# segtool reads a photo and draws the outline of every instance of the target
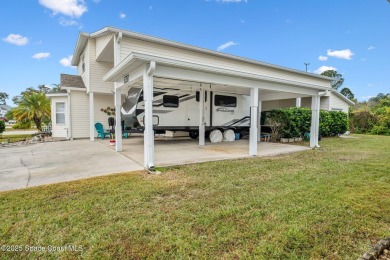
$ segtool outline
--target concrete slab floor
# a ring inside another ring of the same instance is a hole
[[[187,138],[155,137],[155,162],[156,166],[166,166],[179,165],[202,162],[241,158],[245,158],[249,157],[249,140],[239,140],[232,142],[226,142],[215,144],[207,141],[205,146],[199,146],[198,141]],[[259,157],[276,155],[307,150],[311,148],[297,145],[284,144],[265,142],[260,142],[258,146],[258,155]],[[122,154],[143,166],[143,137],[138,135],[123,139],[123,149]],[[115,146],[109,146],[109,140],[107,139],[103,140],[99,139],[100,142],[110,147],[114,150]]]
[[[75,140],[73,141],[51,142],[35,144],[26,146],[0,148],[0,191],[18,189],[28,187],[74,180],[110,174],[115,173],[142,170],[143,167],[127,157],[115,152],[111,149],[99,142],[91,142],[88,140]]]

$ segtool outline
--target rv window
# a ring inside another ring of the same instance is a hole
[[[215,99],[214,100],[215,106],[228,107],[236,107],[237,105],[237,98],[232,96],[229,96],[215,95]]]
[[[196,101],[199,102],[200,96],[200,92],[198,91],[196,91]],[[205,92],[205,98],[204,96],[205,100],[203,101],[207,102],[207,92]]]
[[[178,96],[164,95],[163,98],[163,106],[166,107],[171,107],[175,108],[179,107],[179,98]]]

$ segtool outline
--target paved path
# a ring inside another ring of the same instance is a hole
[[[116,152],[99,142],[91,142],[87,140],[76,140],[72,141],[67,141],[42,143],[25,146],[0,148],[0,191],[18,189],[28,187],[74,180],[91,177],[105,175],[113,173],[125,172],[144,169],[143,167],[121,154]]]
[[[34,134],[38,132],[38,130],[31,130],[23,131],[13,130],[11,131],[6,131],[2,133],[3,136],[10,135],[19,135]]]

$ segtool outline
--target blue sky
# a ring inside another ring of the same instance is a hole
[[[300,0],[295,1],[283,0],[138,0],[2,0],[0,36],[1,62],[0,92],[7,92],[11,96],[7,103],[12,105],[11,98],[29,87],[45,84],[59,83],[60,73],[77,74],[76,70],[69,66],[69,58],[73,52],[79,32],[92,33],[106,26],[112,26],[227,53],[304,71],[306,63],[310,63],[307,69],[315,74],[327,68],[334,68],[345,77],[344,87],[349,87],[359,100],[366,100],[380,92],[390,92],[390,3],[386,0],[330,0],[326,1]]]

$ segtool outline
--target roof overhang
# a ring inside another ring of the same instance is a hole
[[[79,62],[80,56],[84,49],[87,43],[90,36],[89,34],[85,33],[80,33],[78,37],[78,38],[75,49],[73,55],[71,63],[72,66],[77,66]]]
[[[56,94],[46,94],[46,97],[50,98],[55,97],[66,97],[69,95],[66,93],[60,93]]]
[[[194,71],[201,72],[211,73],[215,75],[220,75],[248,80],[281,84],[285,85],[296,86],[318,90],[318,91],[329,90],[330,82],[333,79],[326,77],[318,77],[311,74],[304,74],[307,77],[318,79],[322,84],[310,84],[302,82],[283,79],[281,78],[277,78],[265,75],[251,73],[243,71],[229,69],[186,61],[174,59],[137,52],[132,52],[115,67],[108,72],[103,78],[104,81],[113,82],[118,82],[131,72],[142,66],[148,65],[151,61],[155,61],[157,66],[163,66]],[[278,70],[279,68],[274,68]]]

